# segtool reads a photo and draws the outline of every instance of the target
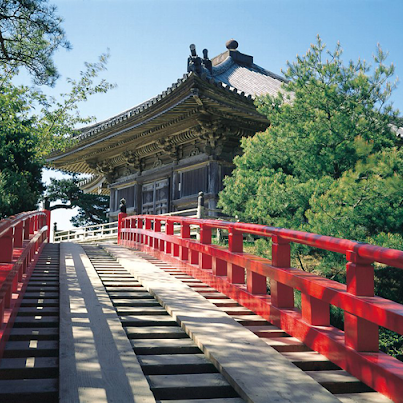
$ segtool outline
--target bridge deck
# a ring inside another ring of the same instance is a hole
[[[42,339],[46,341],[57,317],[54,312],[55,300],[60,295],[59,394],[60,402],[221,403],[239,403],[243,401],[260,403],[279,402],[391,402],[377,393],[347,393],[348,389],[337,392],[341,381],[362,388],[354,378],[334,367],[321,356],[304,348],[299,342],[288,337],[281,331],[209,287],[174,268],[144,254],[114,245],[103,245],[104,251],[98,247],[64,243],[60,245],[60,291],[57,286],[56,273],[44,264],[47,280],[38,277],[37,281],[28,293],[39,292],[38,306],[25,309],[18,314],[28,328],[31,312],[43,311],[40,327],[34,332],[39,343],[28,343],[37,349]],[[32,379],[14,380],[4,367],[1,386],[9,385],[10,391],[25,387],[33,391],[27,402],[47,401],[41,387],[54,389],[57,377],[53,368],[51,378],[47,380],[44,375],[37,375]],[[28,355],[23,364],[50,366],[57,366],[57,360],[40,358],[41,351],[34,351],[35,363]],[[0,401],[19,401],[12,393],[0,395]],[[21,339],[20,332],[25,328],[18,328],[13,343]],[[326,371],[315,371],[325,365]],[[52,358],[56,347],[52,345]],[[4,364],[11,365],[8,361],[3,359]],[[321,385],[332,390],[332,394]],[[35,401],[36,388],[39,392]]]

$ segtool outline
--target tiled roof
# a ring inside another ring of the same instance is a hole
[[[228,85],[253,97],[266,94],[276,95],[280,89],[281,85],[285,80],[281,77],[262,68],[253,63],[249,66],[245,66],[237,63],[230,55],[227,59],[217,66],[212,66],[212,76],[215,81]]]

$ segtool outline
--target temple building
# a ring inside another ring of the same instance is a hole
[[[233,171],[233,158],[241,152],[240,139],[266,129],[269,123],[266,117],[258,113],[253,103],[255,96],[269,93],[275,96],[285,79],[254,64],[252,56],[241,53],[235,40],[231,40],[226,43],[227,51],[209,60],[207,49],[203,50],[203,57],[198,56],[194,45],[190,46],[191,53],[188,59],[187,73],[159,95],[131,109],[109,119],[87,127],[77,132],[75,144],[68,150],[52,153],[47,160],[49,166],[66,171],[93,175],[80,186],[86,192],[110,194],[110,218],[117,219],[120,198],[125,198],[128,214],[158,214],[196,208],[198,192],[204,191],[206,208],[215,209],[224,178]]]

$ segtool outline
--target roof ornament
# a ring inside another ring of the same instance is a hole
[[[191,54],[188,59],[188,64],[187,71],[190,72],[192,71],[200,75],[202,72],[201,58],[197,55],[196,50],[196,46],[193,44],[191,44],[190,47]]]
[[[226,48],[229,50],[237,50],[238,46],[239,46],[237,41],[233,39],[231,39],[226,42]]]
[[[203,49],[203,59],[202,63],[205,68],[210,72],[210,75],[212,72],[212,63],[210,59],[208,57],[208,51],[207,49]]]

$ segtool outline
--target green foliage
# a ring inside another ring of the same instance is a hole
[[[70,45],[61,26],[62,19],[56,15],[56,7],[48,4],[48,0],[0,0],[0,65],[8,71],[14,72],[20,67],[25,67],[34,78],[35,83],[53,85],[58,77],[57,70],[51,57],[57,48],[62,47],[69,49]]]
[[[42,165],[36,154],[38,139],[34,125],[35,119],[28,115],[29,106],[25,97],[25,88],[5,87],[0,97],[0,219],[21,211],[28,211],[36,208],[36,203],[43,189],[41,178],[41,171]]]
[[[390,81],[394,73],[394,67],[385,65],[386,55],[378,45],[373,67],[361,60],[343,65],[341,48],[339,43],[333,52],[327,52],[319,37],[306,54],[289,64],[285,75],[288,80],[276,96],[267,95],[257,99],[256,106],[270,120],[270,127],[264,132],[242,140],[243,155],[235,158],[233,175],[225,179],[225,187],[220,196],[219,204],[228,215],[236,215],[242,221],[261,223],[372,243],[403,250],[403,160],[402,139],[397,136],[392,127],[401,125],[398,111],[393,109],[388,100],[397,83]],[[308,254],[319,261],[314,271],[340,282],[345,282],[345,258],[339,255],[315,250],[297,245],[293,250],[294,258]],[[403,271],[390,268],[376,268],[376,294],[403,303]],[[394,354],[401,354],[402,339],[382,331],[383,347]],[[332,312],[332,322],[342,328],[342,313],[335,308]]]
[[[114,86],[103,80],[97,80],[98,76],[105,68],[109,54],[102,54],[97,63],[87,63],[78,80],[66,79],[72,89],[56,98],[47,96],[38,89],[15,85],[12,80],[17,74],[20,67],[26,68],[33,78],[36,84],[54,85],[58,75],[52,59],[55,50],[60,47],[69,48],[70,46],[61,27],[61,18],[56,15],[56,8],[48,4],[48,0],[0,0],[0,217],[17,213],[22,211],[35,209],[43,188],[41,180],[41,169],[44,164],[44,157],[54,149],[64,149],[73,143],[76,127],[93,121],[92,117],[82,117],[79,112],[79,105],[92,95],[106,92]]]
[[[86,194],[81,191],[78,185],[79,183],[77,176],[72,176],[71,178],[58,180],[51,177],[51,182],[47,189],[47,197],[49,201],[60,201],[64,204],[58,204],[50,207],[50,211],[59,208],[71,208],[78,207],[79,211],[77,215],[70,220],[74,226],[81,226],[104,223],[108,221],[106,214],[107,210],[109,207],[109,196],[90,194]]]

